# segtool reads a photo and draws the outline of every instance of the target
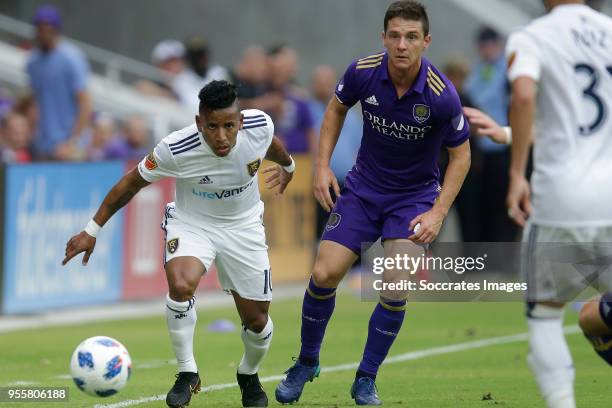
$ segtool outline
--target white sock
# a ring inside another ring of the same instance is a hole
[[[542,394],[546,400],[548,408],[575,408],[574,389],[575,372],[571,355],[566,342],[562,327],[564,310],[538,304],[531,311],[528,320],[530,353],[528,357],[529,365],[534,373]]]
[[[260,366],[270,346],[273,332],[273,323],[269,315],[268,320],[266,325],[260,333],[256,333],[248,329],[243,328],[241,335],[245,351],[237,371],[241,374],[247,374],[251,375],[257,373]]]
[[[168,293],[166,297],[166,311],[167,323],[172,345],[178,364],[178,372],[198,372],[197,366],[193,354],[193,342],[194,334],[197,318],[195,307],[195,297],[188,301],[180,302],[171,299]]]

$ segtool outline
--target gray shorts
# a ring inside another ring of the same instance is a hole
[[[600,227],[554,227],[538,225],[530,223],[524,230],[523,239],[524,246],[521,261],[521,272],[528,285],[527,296],[527,301],[534,302],[552,302],[565,303],[575,300],[583,300],[591,296],[596,292],[604,292],[612,289],[612,226]]]

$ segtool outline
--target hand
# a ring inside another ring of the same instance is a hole
[[[263,173],[271,173],[271,175],[265,180],[267,189],[272,189],[276,187],[276,186],[280,186],[277,195],[283,194],[287,186],[292,179],[294,173],[289,173],[283,169],[279,164],[271,166],[263,170]]]
[[[73,141],[69,139],[65,142],[59,144],[55,149],[53,155],[56,160],[63,161],[71,161],[80,159],[81,154],[79,150],[73,142]]]
[[[507,195],[506,202],[508,209],[508,216],[516,223],[523,228],[526,222],[526,221],[532,213],[532,209],[530,197],[530,188],[529,183],[524,176],[512,175],[511,174],[509,182],[509,190]]]
[[[420,224],[420,228],[414,234],[409,237],[410,240],[417,244],[428,244],[434,241],[438,235],[445,217],[445,214],[437,208],[435,207],[426,212],[419,215],[412,220],[409,225],[409,230],[415,231],[414,230],[417,224]]]
[[[477,109],[468,107],[464,107],[463,110],[471,127],[475,129],[475,134],[488,137],[495,142],[501,144],[506,144],[507,140],[506,132],[504,130],[495,120],[483,112]]]
[[[340,197],[340,188],[336,178],[333,172],[329,166],[317,166],[314,177],[314,193],[315,197],[325,211],[330,212],[334,205],[334,204],[329,191],[330,187],[333,187],[336,197]]]
[[[62,262],[62,265],[66,265],[70,260],[81,252],[85,252],[82,262],[83,265],[87,265],[88,260],[94,249],[96,243],[96,239],[84,231],[81,231],[80,233],[74,236],[68,241],[66,246],[65,257]]]

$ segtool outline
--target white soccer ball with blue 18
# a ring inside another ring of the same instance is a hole
[[[118,341],[112,338],[104,336],[97,336],[86,339],[79,344],[72,355],[70,366],[72,378],[79,389],[92,396],[107,397],[115,394],[125,387],[131,375],[132,362],[127,349]]]

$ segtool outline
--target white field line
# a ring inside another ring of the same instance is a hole
[[[142,318],[158,316],[165,319],[165,297],[144,301],[133,301],[91,306],[85,306],[60,310],[52,310],[48,312],[32,315],[0,316],[0,335],[20,330],[27,330],[104,321],[122,320],[136,318]],[[196,306],[199,312],[205,313],[211,310],[234,306],[233,297],[219,291],[197,292]],[[280,285],[274,287],[274,302],[285,300],[302,298],[304,292],[305,284]]]
[[[134,370],[150,369],[154,369],[164,367],[168,365],[173,365],[177,364],[177,359],[168,359],[164,360],[151,360],[140,363],[134,363]],[[72,380],[72,376],[69,374],[62,374],[51,377],[51,379],[58,380]]]
[[[31,381],[15,381],[7,383],[6,384],[7,387],[14,386],[24,386],[39,385],[40,383],[41,382]]]
[[[454,353],[468,350],[484,348],[491,346],[519,342],[528,340],[528,333],[522,333],[513,335],[504,336],[466,342],[405,353],[387,358],[383,364],[390,364],[421,359],[428,357]],[[166,394],[160,394],[155,396],[145,397],[138,399],[127,400],[111,404],[96,404],[93,408],[120,408],[132,406],[160,400],[165,400]],[[341,371],[352,370],[357,368],[359,364],[358,362],[351,363],[321,368],[323,373]],[[234,383],[216,384],[201,388],[203,392],[207,392],[229,388],[236,387],[238,383]],[[262,383],[282,380],[285,375],[275,375],[266,377],[259,379]],[[580,329],[576,326],[566,326],[563,331],[567,334],[572,334],[579,333]]]

